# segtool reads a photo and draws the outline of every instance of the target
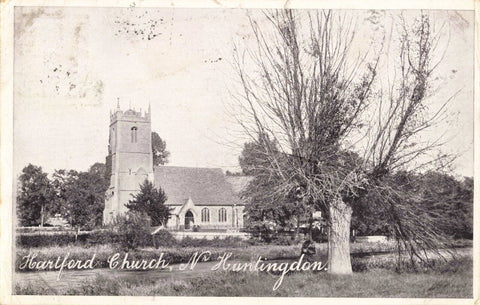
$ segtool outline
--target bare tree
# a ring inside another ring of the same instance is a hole
[[[376,82],[383,46],[384,36],[377,37],[378,45],[355,55],[355,20],[329,11],[307,12],[277,10],[264,15],[270,27],[261,26],[250,17],[255,47],[242,52],[235,48],[235,66],[242,90],[236,97],[239,107],[237,118],[244,130],[263,150],[262,174],[276,181],[270,195],[293,198],[297,203],[326,211],[329,222],[329,273],[348,274],[352,272],[349,245],[352,205],[371,191],[381,192],[387,198],[384,207],[393,209],[403,193],[398,190],[386,189],[382,180],[396,169],[404,169],[441,144],[440,140],[429,143],[414,142],[421,132],[431,127],[444,113],[444,106],[428,118],[425,102],[429,86],[429,78],[438,64],[432,61],[432,52],[440,38],[432,36],[429,18],[422,14],[412,28],[400,17],[399,75],[384,94]],[[397,224],[398,237],[406,241],[405,248],[419,255],[418,246],[434,247],[440,239],[432,238],[428,244],[408,241],[413,238],[419,240],[418,230],[406,233]],[[445,159],[446,154],[422,163],[423,166]],[[401,224],[399,215],[393,222]],[[276,147],[269,147],[272,139]]]

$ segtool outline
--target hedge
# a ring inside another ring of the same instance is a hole
[[[82,245],[87,246],[107,244],[117,244],[122,243],[123,237],[118,233],[107,230],[100,230],[102,231],[81,232],[75,240],[75,233],[71,231],[55,232],[46,233],[42,232],[32,233],[18,233],[16,237],[16,246],[29,248],[40,247],[74,245]],[[244,247],[248,244],[240,238],[236,237],[228,237],[221,239],[216,237],[213,239],[195,239],[187,237],[181,240],[176,240],[170,232],[164,230],[159,232],[154,236],[151,235],[142,237],[141,247],[163,247],[167,246],[188,247]]]

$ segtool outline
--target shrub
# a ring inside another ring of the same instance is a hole
[[[160,230],[154,235],[153,236],[153,245],[157,248],[160,246],[166,247],[175,245],[176,241],[172,234],[166,230]]]
[[[271,243],[277,245],[286,245],[284,246],[290,245],[294,245],[299,243],[298,239],[297,241],[292,238],[292,236],[278,235],[273,238],[272,237]]]
[[[113,231],[114,230],[103,230],[101,231],[94,231],[87,234],[86,243],[86,244],[90,246],[100,244],[112,244],[119,243],[119,237],[118,233]]]
[[[134,212],[127,212],[126,214],[118,217],[117,218],[114,224],[114,226],[118,234],[119,241],[122,247],[126,249],[135,249],[141,246],[148,246],[153,244],[152,240],[152,236],[149,230],[149,217],[142,213]]]

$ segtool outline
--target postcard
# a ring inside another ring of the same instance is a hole
[[[2,304],[140,303],[185,302],[287,302],[286,297],[305,302],[473,304],[478,297],[478,278],[474,275],[476,224],[475,193],[474,130],[478,130],[478,82],[473,81],[478,68],[475,9],[472,2],[386,4],[378,2],[340,3],[212,1],[208,2],[122,1],[108,2],[4,1],[2,5],[2,112],[2,230]]]

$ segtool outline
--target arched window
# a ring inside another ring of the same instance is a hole
[[[227,212],[225,208],[220,208],[218,212],[218,216],[219,222],[227,222]]]
[[[208,208],[203,208],[201,212],[201,221],[204,222],[208,222],[210,221],[209,212]]]
[[[131,130],[131,141],[132,143],[136,143],[137,141],[137,127],[132,127]]]

